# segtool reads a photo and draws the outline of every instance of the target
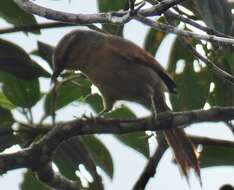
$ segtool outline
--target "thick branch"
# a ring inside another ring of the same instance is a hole
[[[47,133],[40,141],[34,144],[30,147],[26,149],[21,150],[15,153],[7,154],[0,154],[0,174],[4,173],[9,170],[26,167],[31,169],[36,170],[46,163],[48,163],[51,159],[52,154],[56,149],[63,141],[67,140],[72,137],[79,135],[96,134],[108,134],[106,133],[115,134],[121,134],[139,131],[148,131],[146,130],[156,131],[168,129],[200,122],[212,122],[232,120],[234,117],[234,107],[228,107],[224,108],[213,108],[209,110],[198,110],[182,112],[167,112],[159,114],[157,121],[153,125],[151,118],[135,119],[128,120],[114,119],[102,119],[100,118],[96,119],[76,120],[71,122],[58,124],[58,127],[54,128]]]
[[[45,165],[36,171],[36,174],[39,180],[47,186],[54,189],[61,190],[79,190],[81,189],[79,185],[73,181],[70,180],[61,175],[53,170],[51,163]]]
[[[124,16],[129,16],[128,11],[121,11],[109,13],[86,14],[74,14],[58,11],[43,7],[34,3],[29,0],[14,0],[17,5],[27,12],[50,19],[68,23],[81,24],[102,23],[123,23],[129,20]],[[165,0],[162,4],[153,6],[153,7],[141,10],[139,10],[139,13],[144,16],[151,16],[160,14],[171,7],[182,2],[186,0]]]
[[[103,23],[123,24],[129,21],[134,18],[139,21],[155,29],[160,31],[173,33],[181,36],[188,37],[192,37],[197,39],[209,41],[214,42],[218,42],[226,44],[234,44],[234,38],[219,37],[214,35],[205,35],[183,30],[164,24],[156,22],[146,18],[148,16],[153,16],[162,14],[166,11],[171,7],[185,0],[165,0],[158,4],[146,9],[139,10],[137,16],[130,16],[129,11],[123,11],[103,13],[91,14],[74,14],[57,11],[40,6],[34,3],[29,0],[14,0],[19,6],[27,12],[41,16],[46,18],[68,23],[79,24]]]

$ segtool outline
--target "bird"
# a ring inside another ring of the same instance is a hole
[[[165,99],[165,92],[176,93],[176,85],[172,78],[153,56],[146,51],[129,40],[117,36],[91,30],[76,29],[65,35],[59,42],[55,49],[53,60],[54,68],[52,80],[56,80],[59,75],[65,70],[79,70],[98,88],[102,95],[104,110],[100,113],[104,113],[112,110],[114,103],[119,100],[125,100],[139,103],[152,111],[152,115],[156,119],[158,113],[171,111],[167,105]],[[168,129],[163,131],[166,141],[173,150],[175,158],[180,167],[182,173],[187,179],[189,170],[193,169],[200,180],[200,169],[198,156],[194,145],[191,140],[181,128]]]

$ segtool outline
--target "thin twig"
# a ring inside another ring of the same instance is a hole
[[[134,18],[142,23],[147,25],[157,30],[168,33],[172,33],[185,37],[196,38],[196,39],[208,41],[213,42],[218,42],[224,44],[234,44],[234,39],[232,38],[219,37],[214,35],[207,35],[199,34],[194,32],[182,30],[174,27],[173,26],[157,22],[149,19],[139,14],[136,16],[134,16]]]
[[[187,45],[187,47],[193,54],[193,55],[202,61],[207,65],[209,69],[221,78],[225,79],[228,82],[232,84],[234,84],[234,76],[233,76],[225,71],[221,69],[215,64],[206,58],[202,55],[194,48],[193,48],[191,44],[187,43],[186,43],[186,39],[185,41],[186,45]]]
[[[156,169],[158,165],[158,164],[166,150],[168,146],[164,138],[162,140],[158,141],[158,147],[157,147],[155,152],[152,157],[151,157],[147,163],[147,164],[139,178],[136,182],[133,188],[133,190],[141,190],[145,189],[146,186],[151,177],[155,177],[154,176],[156,172]]]
[[[47,23],[43,23],[27,25],[16,26],[12,27],[4,28],[0,29],[0,34],[5,34],[17,32],[22,32],[20,31],[27,32],[31,32],[36,31],[40,29],[49,29],[63,27],[85,26],[93,30],[95,30],[101,32],[106,32],[104,31],[98,27],[92,24],[84,25],[86,24],[74,24],[70,23],[56,22],[49,22]]]

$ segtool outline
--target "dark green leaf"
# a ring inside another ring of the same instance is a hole
[[[115,135],[115,136],[119,141],[128,146],[132,148],[136,151],[140,153],[146,157],[147,158],[149,158],[149,146],[146,134],[143,132],[136,132],[127,134],[119,135]]]
[[[20,189],[23,190],[50,190],[49,188],[48,188],[44,185],[39,182],[36,178],[33,172],[29,170],[27,170],[24,174],[23,182],[20,185]]]
[[[99,12],[103,12],[116,11],[123,9],[126,3],[126,1],[124,0],[117,0],[119,1],[113,0],[98,0],[98,6]],[[120,36],[123,36],[123,32],[124,26],[119,25],[103,24],[103,30],[107,31],[109,33]]]
[[[85,99],[85,103],[89,104],[92,109],[97,113],[101,112],[103,110],[102,97],[100,95],[96,94],[92,94],[90,95]]]
[[[128,107],[124,106],[121,107],[116,109],[112,111],[105,114],[105,117],[108,118],[119,118],[124,119],[124,118],[128,119],[132,118],[136,118],[136,116]]]
[[[4,94],[7,98],[9,100],[16,106],[22,107],[25,108],[31,108],[40,98],[40,90],[39,83],[38,79],[28,80],[19,79],[12,75],[7,73],[1,72],[0,75],[0,80],[3,84],[2,85],[2,90]]]
[[[0,91],[0,106],[3,108],[10,110],[16,107],[8,100],[4,94]]]
[[[8,41],[0,39],[0,70],[3,71],[10,73],[14,75],[19,78],[31,80],[40,77],[50,77],[49,73],[45,71],[42,67],[35,63],[24,50],[20,47]]]
[[[89,152],[93,159],[96,164],[97,165],[101,168],[112,178],[113,178],[113,162],[110,153],[106,147],[100,140],[93,136],[89,135],[90,136],[84,136],[80,137],[81,141],[82,142],[86,145],[89,151]]]
[[[234,164],[234,148],[226,147],[218,147],[209,145],[203,145],[203,147],[201,155],[201,167],[205,167],[220,166],[233,166]]]
[[[227,1],[228,0],[192,0],[201,16],[207,25],[210,27],[226,34],[230,34],[232,27],[232,17],[231,8]]]
[[[91,93],[91,84],[87,79],[82,76],[79,78],[64,82],[59,84],[56,90],[56,110],[60,109],[72,102],[76,100],[81,100],[89,94]],[[51,114],[52,112],[52,108],[53,96],[52,89],[51,91],[46,97],[44,107],[46,114]]]
[[[178,111],[196,109],[203,108],[204,105],[207,99],[209,94],[210,78],[208,70],[203,68],[198,72],[194,71],[193,63],[195,59],[194,58],[190,51],[185,48],[178,38],[175,42],[174,42],[169,60],[169,71],[173,77],[177,86],[177,95],[170,95],[170,98],[172,105],[174,111]],[[175,70],[179,68],[177,67],[181,67],[182,72],[180,73]],[[177,64],[184,62],[184,68],[182,71],[182,66]]]
[[[28,25],[37,24],[36,20],[33,15],[27,13],[17,6],[18,5],[14,3],[14,0],[6,0],[1,2],[0,11],[0,16],[8,22],[12,24],[17,26],[20,25]],[[40,31],[38,29],[37,31],[33,33],[40,33]]]
[[[212,82],[214,82],[214,89],[212,93],[210,94],[209,99],[209,104],[212,106],[229,106],[233,105],[234,96],[234,89],[233,85],[232,85],[223,79],[214,74],[212,76]],[[217,51],[213,52],[216,53],[208,58],[213,61],[217,66],[229,73],[233,75],[234,71],[233,60],[234,62],[234,51],[232,47],[224,47],[221,51]]]

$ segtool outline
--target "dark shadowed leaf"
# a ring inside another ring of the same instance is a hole
[[[46,62],[47,60],[47,62],[52,70],[53,70],[53,55],[55,47],[52,46],[43,42],[38,41],[37,43],[38,49],[32,52],[32,54],[38,55],[39,56],[45,60]]]
[[[203,149],[201,155],[201,167],[205,167],[220,166],[233,166],[234,164],[234,148],[226,147],[219,147],[207,145],[203,145]]]
[[[10,147],[18,143],[18,139],[13,133],[13,131],[11,127],[14,122],[13,116],[12,115],[10,111],[1,107],[0,108],[0,152],[4,151],[5,149]]]
[[[63,143],[57,150],[55,155],[54,156],[54,161],[60,170],[61,173],[68,178],[72,180],[78,180],[79,183],[79,178],[75,173],[79,168],[78,169],[79,164],[83,164],[87,170],[92,176],[94,180],[93,184],[94,183],[99,187],[101,187],[97,189],[103,189],[100,176],[98,175],[96,170],[96,166],[92,157],[92,154],[87,147],[80,139],[80,137],[75,137]]]
[[[40,98],[40,90],[39,83],[38,79],[29,80],[25,80],[17,78],[9,73],[1,72],[0,75],[0,80],[2,83],[2,90],[3,94],[7,97],[8,100],[16,106],[22,107],[25,108],[29,108],[33,106]]]
[[[48,188],[44,185],[39,182],[36,178],[33,172],[29,170],[28,170],[24,173],[23,177],[23,181],[20,185],[20,189],[23,190],[50,190],[49,188]]]
[[[5,127],[11,127],[11,126],[14,122],[14,120],[11,112],[8,110],[1,107],[0,108],[0,128]]]
[[[207,68],[201,68],[200,66],[200,71],[196,72],[194,70],[194,58],[190,51],[185,48],[178,38],[176,39],[171,50],[171,54],[169,60],[169,71],[173,77],[177,86],[177,95],[170,95],[170,98],[172,105],[174,111],[188,110],[193,109],[198,109],[203,107],[208,97],[209,93],[210,77]],[[180,70],[180,72],[177,71]]]
[[[99,139],[94,136],[90,135],[86,136],[84,136],[80,137],[81,142],[83,142],[87,147],[96,165],[103,169],[108,175],[109,177],[113,178],[113,173],[114,171],[113,166],[113,162],[109,151],[106,147]]]
[[[83,100],[87,95],[91,93],[91,84],[87,79],[82,76],[79,77],[79,78],[64,82],[59,84],[56,91],[57,96],[56,99],[56,110],[60,109],[76,100]],[[51,114],[52,112],[52,108],[53,96],[52,89],[46,97],[44,107],[46,114]]]
[[[6,148],[10,148],[12,146],[20,143],[20,142],[19,138],[15,135],[13,134],[14,132],[11,128],[7,127],[9,128],[0,128],[0,152],[4,151]]]
[[[0,16],[8,22],[14,25],[30,25],[38,23],[36,21],[36,20],[33,15],[27,13],[17,6],[18,5],[14,3],[14,0],[5,0],[1,2],[0,11]],[[33,33],[40,33],[40,31],[38,29],[37,31]]]
[[[99,13],[100,12],[104,12],[115,11],[119,10],[124,9],[126,2],[125,0],[117,0],[119,1],[113,0],[97,0],[98,4]],[[124,26],[119,25],[103,24],[103,29],[109,33],[114,34],[119,36],[123,36],[123,30]]]
[[[224,185],[223,185],[218,189],[221,190],[234,190],[234,187],[232,185],[226,184]]]
[[[10,73],[16,76],[16,77],[29,80],[34,79],[40,77],[50,77],[50,74],[46,72],[43,68],[33,61],[25,51],[20,47],[8,41],[1,39],[0,40],[0,70],[3,71]]]
[[[193,2],[195,5],[197,10],[203,19],[206,24],[210,27],[224,33],[229,34],[230,34],[232,27],[232,17],[231,8],[227,1],[228,0],[205,0],[207,1],[201,0],[193,0]]]

